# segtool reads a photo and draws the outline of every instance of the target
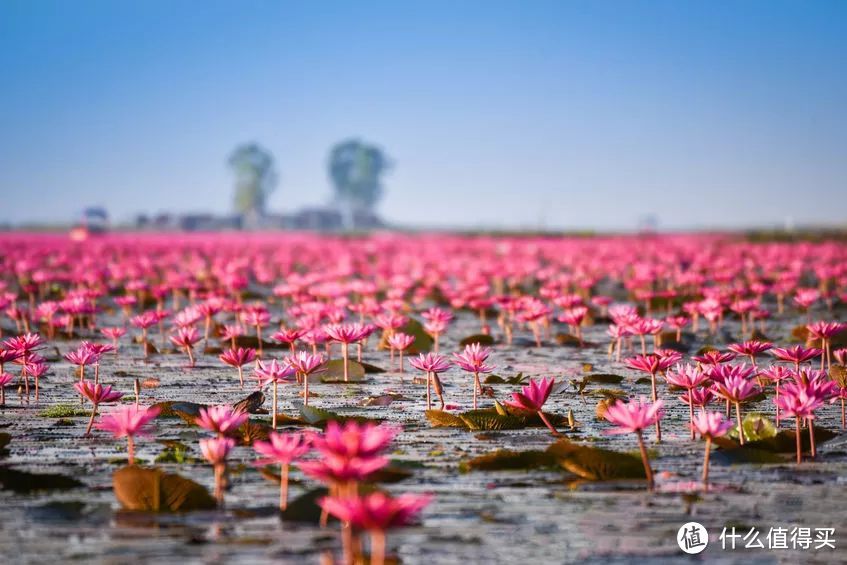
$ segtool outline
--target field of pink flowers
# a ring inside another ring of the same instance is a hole
[[[348,238],[302,234],[111,234],[73,242],[62,234],[0,234],[0,505],[0,554],[12,562],[41,562],[47,559],[351,563],[512,561],[527,558],[542,562],[669,560],[685,557],[677,544],[677,528],[693,519],[706,525],[712,540],[704,555],[721,562],[836,560],[846,494],[847,308],[847,245],[839,242],[801,243],[750,242],[730,235],[584,237],[518,237],[381,234]],[[835,548],[723,549],[717,536],[726,528],[835,528]]]

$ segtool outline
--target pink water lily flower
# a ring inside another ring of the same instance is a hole
[[[189,358],[189,367],[194,367],[196,362],[193,352],[194,346],[201,338],[197,330],[193,327],[189,326],[190,327],[180,327],[175,335],[169,336],[170,341],[175,345],[182,348],[185,351]]]
[[[702,354],[693,356],[691,359],[702,365],[710,365],[714,366],[731,361],[737,356],[734,352],[722,352],[715,350],[708,350]]]
[[[653,473],[650,467],[648,456],[643,439],[643,430],[652,425],[663,417],[663,404],[661,400],[651,403],[642,397],[638,399],[633,399],[628,402],[618,401],[607,408],[604,414],[605,419],[618,426],[604,433],[611,434],[636,433],[649,490],[653,490]]]
[[[94,422],[99,404],[111,403],[117,401],[123,397],[123,393],[117,391],[113,391],[111,386],[92,383],[86,380],[74,384],[74,388],[84,397],[88,399],[93,405],[92,413],[85,432],[85,436],[89,435]]]
[[[286,358],[286,362],[295,369],[296,373],[301,377],[304,386],[303,393],[303,402],[305,406],[309,406],[309,382],[311,375],[321,373],[326,371],[324,359],[321,354],[312,354],[300,351],[295,354]],[[345,361],[345,382],[347,379],[347,365]]]
[[[703,373],[699,368],[688,364],[684,365],[676,364],[673,370],[668,370],[665,376],[666,380],[669,384],[683,388],[690,392],[693,389],[703,386],[708,380],[708,376]],[[693,424],[694,416],[693,403],[689,403],[689,425]],[[691,439],[694,439],[694,433],[692,429]]]
[[[330,485],[345,485],[364,481],[377,471],[388,465],[389,461],[387,457],[381,456],[373,456],[364,458],[358,457],[351,458],[332,454],[325,454],[321,459],[315,460],[303,461],[298,464],[299,469],[308,476]]]
[[[375,492],[370,494],[347,497],[325,497],[319,500],[320,506],[327,512],[357,531],[364,530],[369,532],[371,540],[370,555],[372,565],[384,565],[386,552],[386,530],[407,525],[433,498],[429,495],[415,495],[409,494],[392,497],[381,492]],[[353,554],[355,544],[345,541],[344,553],[348,561],[352,562],[357,559]]]
[[[756,368],[756,357],[761,354],[772,349],[773,344],[757,340],[750,340],[740,343],[730,344],[727,348],[731,351],[740,355],[746,356],[750,359],[752,367]]]
[[[325,454],[331,454],[350,458],[355,457],[367,458],[378,454],[386,449],[394,438],[400,432],[399,428],[383,424],[363,423],[352,421],[341,424],[335,421],[329,421],[323,434],[311,434],[310,438],[312,446],[318,451]]]
[[[340,343],[342,347],[342,355],[344,366],[344,381],[349,382],[349,345],[359,341],[368,335],[368,331],[362,324],[337,324],[325,326],[324,330],[331,339]]]
[[[822,348],[824,353],[821,357],[821,362],[820,369],[824,370],[824,360],[826,360],[826,366],[828,371],[831,367],[831,346],[832,338],[847,329],[847,324],[839,322],[833,322],[819,321],[807,325],[808,332],[811,337],[821,340]]]
[[[5,406],[5,388],[14,378],[13,374],[2,372],[4,373],[0,373],[0,406]]]
[[[256,351],[251,348],[236,347],[225,351],[218,357],[223,363],[232,367],[237,367],[240,385],[243,390],[244,381],[243,376],[243,367],[256,359]]]
[[[467,345],[462,353],[453,353],[455,364],[464,370],[474,375],[473,390],[473,408],[477,409],[477,403],[478,395],[482,388],[479,378],[480,374],[490,373],[495,367],[485,364],[491,352],[491,348],[483,347],[478,343]]]
[[[294,381],[293,378],[297,370],[288,363],[280,363],[276,360],[269,361],[258,361],[253,374],[258,378],[260,388],[268,383],[272,383],[272,428],[276,429],[277,425],[278,385]]]
[[[657,373],[665,371],[675,363],[678,359],[670,358],[664,358],[654,354],[648,355],[639,355],[626,359],[625,362],[628,367],[648,373],[651,378],[651,398],[654,403],[658,401],[657,381],[656,379]],[[657,444],[661,442],[661,425],[658,418],[655,422]]]
[[[112,412],[102,415],[95,427],[112,433],[116,438],[127,437],[128,447],[128,461],[130,465],[134,464],[134,436],[146,434],[146,425],[158,416],[160,409],[156,407],[138,407],[134,405],[118,406]]]
[[[288,329],[284,328],[270,335],[270,339],[276,342],[289,345],[289,347],[291,354],[295,354],[295,344],[306,332],[304,329],[294,328]]]
[[[410,359],[410,364],[414,367],[426,373],[427,377],[427,410],[431,409],[431,387],[434,387],[436,393],[439,397],[441,404],[441,409],[444,410],[445,402],[443,395],[443,388],[440,380],[438,374],[447,370],[452,364],[444,357],[434,353],[421,353],[418,358],[414,358]]]
[[[561,435],[548,420],[542,409],[552,391],[555,382],[555,378],[543,378],[539,380],[531,379],[529,385],[523,386],[521,392],[513,393],[511,400],[506,400],[504,403],[517,409],[535,412],[553,434],[557,436]]]
[[[212,465],[214,470],[215,486],[214,493],[219,506],[223,506],[226,477],[226,461],[229,453],[235,445],[235,440],[227,437],[217,437],[199,440],[201,452],[206,460]]]
[[[716,380],[713,389],[716,394],[735,405],[736,416],[740,443],[744,446],[745,440],[740,407],[741,403],[761,393],[761,389],[755,384],[742,375],[734,374],[729,374],[722,380]],[[741,365],[739,370],[744,371],[744,365]]]
[[[215,433],[222,437],[233,432],[243,425],[249,419],[249,415],[245,412],[235,410],[231,407],[226,405],[217,405],[215,406],[200,408],[199,415],[194,421],[201,427]]]
[[[801,364],[811,360],[822,354],[822,350],[818,348],[807,348],[801,345],[797,345],[785,348],[776,347],[772,348],[771,353],[779,361],[793,363],[795,371],[799,372]]]
[[[696,431],[700,436],[706,442],[702,478],[704,488],[708,490],[708,477],[711,446],[713,439],[726,435],[733,425],[731,421],[725,420],[723,415],[718,412],[707,412],[704,410],[697,414],[697,415],[690,424],[692,431]]]
[[[414,336],[400,332],[395,332],[390,335],[387,342],[391,350],[392,357],[394,350],[397,350],[399,354],[399,372],[404,373],[404,351],[413,344],[415,340]]]
[[[289,474],[289,465],[310,451],[311,447],[308,437],[299,433],[291,433],[287,434],[270,432],[267,442],[259,440],[254,442],[253,447],[256,452],[265,457],[256,461],[256,465],[280,464],[280,491],[279,506],[280,510],[285,510],[287,506]]]
[[[85,379],[85,366],[93,364],[100,358],[97,354],[88,347],[83,345],[75,350],[69,352],[64,356],[70,363],[79,367],[80,383]]]
[[[814,437],[814,428],[813,423],[815,416],[815,411],[824,404],[825,399],[806,383],[788,383],[783,386],[783,393],[779,400],[775,399],[783,414],[795,418],[796,460],[798,464],[802,462],[801,423],[804,419],[809,425],[809,432],[812,458],[815,456]]]

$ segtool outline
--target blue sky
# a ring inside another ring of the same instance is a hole
[[[395,162],[379,212],[394,222],[422,226],[479,226],[632,229],[642,215],[655,214],[663,227],[728,227],[781,225],[789,216],[796,223],[844,224],[847,176],[847,2],[805,1],[451,1],[439,2],[78,1],[0,0],[0,222],[53,221],[71,218],[87,205],[105,205],[116,220],[161,210],[226,212],[231,206],[233,178],[224,161],[236,144],[256,140],[275,155],[281,183],[268,204],[277,212],[328,202],[332,196],[325,165],[330,145],[350,136],[381,145]]]

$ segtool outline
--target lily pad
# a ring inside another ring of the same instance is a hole
[[[284,522],[305,523],[317,525],[320,521],[322,510],[318,503],[320,499],[328,495],[328,490],[324,488],[317,488],[309,491],[289,502],[286,509],[280,513],[280,517]],[[330,515],[328,520],[333,521],[336,520]]]
[[[300,410],[301,418],[306,424],[318,427],[324,427],[328,422],[333,421],[341,423],[349,421],[355,421],[361,423],[371,422],[378,423],[382,421],[381,419],[358,416],[343,416],[330,411],[312,406],[301,405]]]
[[[526,426],[521,419],[513,416],[499,414],[495,411],[489,410],[474,410],[459,414],[459,417],[471,431],[493,431],[515,429],[521,428]]]
[[[576,444],[565,438],[560,440],[548,447],[547,452],[557,458],[561,466],[568,471],[584,479],[595,481],[627,479],[645,479],[646,475],[641,459],[630,454]]]
[[[565,333],[556,333],[555,340],[558,345],[563,346],[581,347],[580,340],[575,336],[571,334]]]
[[[374,483],[383,483],[388,484],[400,482],[411,477],[413,474],[408,468],[402,467],[392,464],[391,464],[370,475],[367,482]]]
[[[479,344],[483,346],[490,346],[494,344],[494,339],[491,335],[485,334],[475,334],[466,337],[460,340],[459,345],[463,347],[474,344]]]
[[[348,360],[348,381],[344,381],[344,363],[343,359],[334,359],[327,362],[323,365],[324,372],[320,373],[320,379],[322,383],[338,383],[342,384],[346,382],[357,383],[364,380],[366,371],[363,365],[353,360]]]
[[[778,434],[775,425],[766,417],[760,414],[751,413],[746,415],[742,421],[742,425],[746,442],[752,442],[765,439],[772,438]],[[729,438],[738,439],[738,431],[736,425],[729,432]]]
[[[838,384],[841,388],[847,387],[847,367],[840,365],[832,365],[830,368],[829,375],[832,380]]]
[[[167,473],[157,468],[144,468],[132,465],[116,470],[113,475],[113,488],[117,499],[125,509],[140,511],[166,511],[175,512],[216,508],[216,501],[204,487],[177,474]]]
[[[235,343],[236,347],[258,349],[259,343],[257,337],[254,335],[243,335],[235,337]],[[270,350],[289,349],[289,345],[275,342],[269,342],[262,340],[262,350]],[[226,345],[228,348],[231,344],[231,340],[227,340]]]
[[[778,453],[792,453],[796,452],[796,438],[794,430],[783,430],[772,437],[766,438],[751,442],[745,443],[745,447],[755,448]],[[815,444],[818,446],[830,440],[839,434],[821,427],[814,427]],[[811,446],[808,429],[801,429],[801,447],[803,451],[809,451]]]
[[[415,337],[414,341],[406,351],[408,354],[415,355],[419,353],[425,353],[430,351],[434,344],[432,337],[426,333],[422,323],[411,317],[408,321],[399,331],[403,333]]]
[[[586,375],[585,379],[589,382],[597,384],[618,384],[624,381],[624,377],[619,375],[612,374],[598,373]]]
[[[165,402],[154,405],[160,408],[159,417],[176,417],[180,418],[187,423],[191,425],[196,425],[196,420],[200,415],[200,409],[207,406],[192,402]]]
[[[197,458],[189,455],[190,449],[186,446],[175,442],[171,445],[167,445],[163,450],[154,460],[155,463],[172,463],[176,464],[195,463],[201,461]]]
[[[44,490],[66,490],[84,486],[83,483],[72,477],[59,474],[47,473],[31,473],[5,467],[0,467],[0,488],[18,493],[29,493]]]
[[[784,463],[787,459],[772,451],[754,447],[749,444],[743,446],[738,445],[729,449],[718,449],[713,452],[711,456],[712,461],[718,464],[771,464]]]
[[[467,424],[459,417],[446,411],[438,410],[425,410],[425,416],[433,427],[448,427],[467,428]]]
[[[271,427],[260,423],[252,422],[248,420],[238,428],[238,437],[243,445],[251,445],[256,441],[267,441],[272,428]]]
[[[600,399],[597,403],[595,410],[595,418],[601,421],[605,420],[605,415],[608,408],[617,402],[618,398],[612,398],[606,397]]]
[[[555,456],[545,451],[532,450],[526,451],[517,451],[501,449],[496,451],[482,455],[460,462],[459,470],[464,473],[474,471],[526,470],[533,469],[555,467],[558,462]]]
[[[360,364],[364,369],[366,374],[376,374],[385,373],[386,370],[378,366],[365,362],[361,362]]]
[[[299,410],[302,418],[307,424],[315,425],[331,421],[338,421],[342,419],[340,415],[331,411],[312,406],[301,405]]]

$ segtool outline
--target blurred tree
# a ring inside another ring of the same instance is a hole
[[[236,177],[236,183],[234,201],[235,211],[249,221],[254,221],[264,215],[266,199],[276,186],[277,180],[273,156],[266,150],[254,142],[237,147],[229,157],[228,163],[235,173]]]
[[[328,166],[328,171],[336,193],[336,199],[344,214],[347,227],[354,227],[354,217],[357,212],[372,212],[382,194],[381,175],[390,168],[391,164],[387,156],[379,148],[354,139],[339,142],[331,149]]]

